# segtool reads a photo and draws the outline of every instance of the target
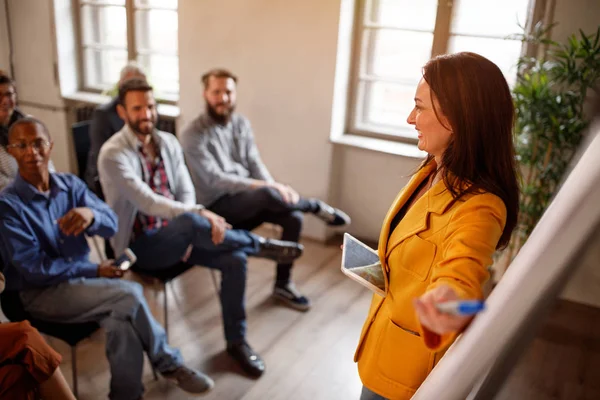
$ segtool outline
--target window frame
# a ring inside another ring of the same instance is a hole
[[[362,123],[358,117],[366,105],[366,96],[361,90],[361,83],[369,80],[377,82],[406,83],[402,81],[375,76],[370,76],[363,72],[371,56],[368,50],[374,46],[368,46],[367,31],[378,29],[396,29],[406,31],[431,33],[430,31],[414,29],[407,29],[389,25],[367,21],[366,17],[375,0],[355,0],[355,17],[353,24],[352,40],[347,103],[347,108],[345,124],[345,132],[348,134],[410,144],[417,144],[418,140],[415,133],[411,130],[400,129],[394,126]],[[450,0],[442,0],[438,2],[435,23],[433,31],[433,39],[430,58],[446,53],[453,35],[451,31],[454,2]],[[458,36],[485,38],[500,38],[494,35],[471,35],[459,34]],[[531,0],[528,9],[528,14],[531,14]]]
[[[73,0],[72,5],[75,29],[75,35],[77,51],[77,65],[79,70],[78,79],[78,87],[82,92],[101,93],[105,90],[92,87],[86,86],[86,71],[84,57],[85,49],[95,47],[84,44],[83,37],[82,10],[84,5],[91,5],[99,7],[104,7],[117,6],[125,8],[126,16],[127,38],[126,48],[127,54],[127,61],[137,61],[139,55],[163,54],[171,56],[175,55],[179,57],[179,53],[171,54],[149,51],[149,49],[138,49],[136,38],[136,33],[135,12],[141,10],[164,10],[173,11],[172,8],[156,6],[152,7],[148,6],[136,6],[135,0],[125,0],[124,6],[115,1],[105,0],[105,3],[97,3],[92,0]],[[163,93],[158,93],[156,99],[158,103],[176,105],[179,99],[180,93],[179,89],[176,95],[166,95]],[[101,49],[110,49],[110,46],[101,46]]]

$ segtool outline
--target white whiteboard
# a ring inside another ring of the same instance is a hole
[[[487,300],[485,311],[481,313],[442,359],[415,394],[412,400],[457,400],[486,398],[491,399],[489,391],[485,396],[481,396],[483,382],[493,380],[493,373],[502,374],[497,367],[498,361],[508,357],[512,347],[523,339],[541,322],[540,313],[557,296],[569,273],[577,266],[575,261],[591,235],[595,234],[600,222],[600,121],[590,131],[593,137],[566,180],[527,241]]]

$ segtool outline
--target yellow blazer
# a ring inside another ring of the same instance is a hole
[[[440,285],[448,284],[464,299],[483,298],[482,286],[489,277],[488,267],[492,264],[492,257],[506,222],[506,209],[502,199],[490,193],[464,195],[459,201],[454,201],[443,180],[437,183],[413,204],[394,231],[390,233],[390,225],[394,217],[418,187],[437,166],[432,162],[417,173],[398,195],[385,218],[380,236],[378,253],[385,272],[387,293],[385,299],[374,294],[368,316],[362,330],[354,360],[358,362],[359,374],[364,386],[391,400],[410,399],[458,334],[440,336],[428,331],[420,325],[411,300]]]

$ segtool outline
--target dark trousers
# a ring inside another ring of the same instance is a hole
[[[281,239],[287,241],[298,242],[302,228],[303,218],[303,213],[315,211],[316,206],[313,200],[301,198],[297,204],[289,204],[285,202],[277,190],[270,188],[257,188],[223,196],[208,207],[208,209],[223,217],[236,229],[252,230],[266,221],[280,226],[283,230]],[[285,284],[290,281],[292,264],[278,264],[277,270],[276,284]]]
[[[185,213],[169,221],[168,225],[153,232],[146,233],[135,240],[130,247],[137,256],[136,268],[141,271],[149,271],[170,268],[179,262],[189,245],[193,246],[188,263],[219,270],[221,274],[221,284],[220,297],[222,309],[225,337],[228,343],[234,343],[244,339],[246,331],[245,296],[247,264],[247,256],[255,255],[259,251],[258,236],[243,230],[227,230],[224,241],[219,245],[214,245],[211,238],[211,224],[206,218],[194,213]]]

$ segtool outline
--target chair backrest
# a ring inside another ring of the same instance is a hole
[[[104,252],[107,259],[114,259],[117,257],[116,256],[113,249],[109,239],[106,239],[105,237],[104,241],[105,245]]]
[[[12,291],[4,291],[0,296],[0,305],[4,314],[9,320],[13,322],[17,322],[25,320],[29,320],[31,317],[25,310],[22,303],[20,298],[18,292]]]
[[[41,333],[55,337],[64,341],[71,346],[75,346],[80,341],[92,335],[101,326],[96,322],[68,323],[64,323],[45,321],[34,318],[25,310],[19,295],[18,291],[6,291],[0,295],[0,302],[3,312],[8,319],[13,322],[17,322],[27,320]]]
[[[91,120],[89,120],[76,123],[72,125],[72,132],[79,174],[78,175],[81,179],[85,180],[85,175],[87,168],[88,154],[91,147],[91,141],[89,133],[89,129],[91,124]]]

